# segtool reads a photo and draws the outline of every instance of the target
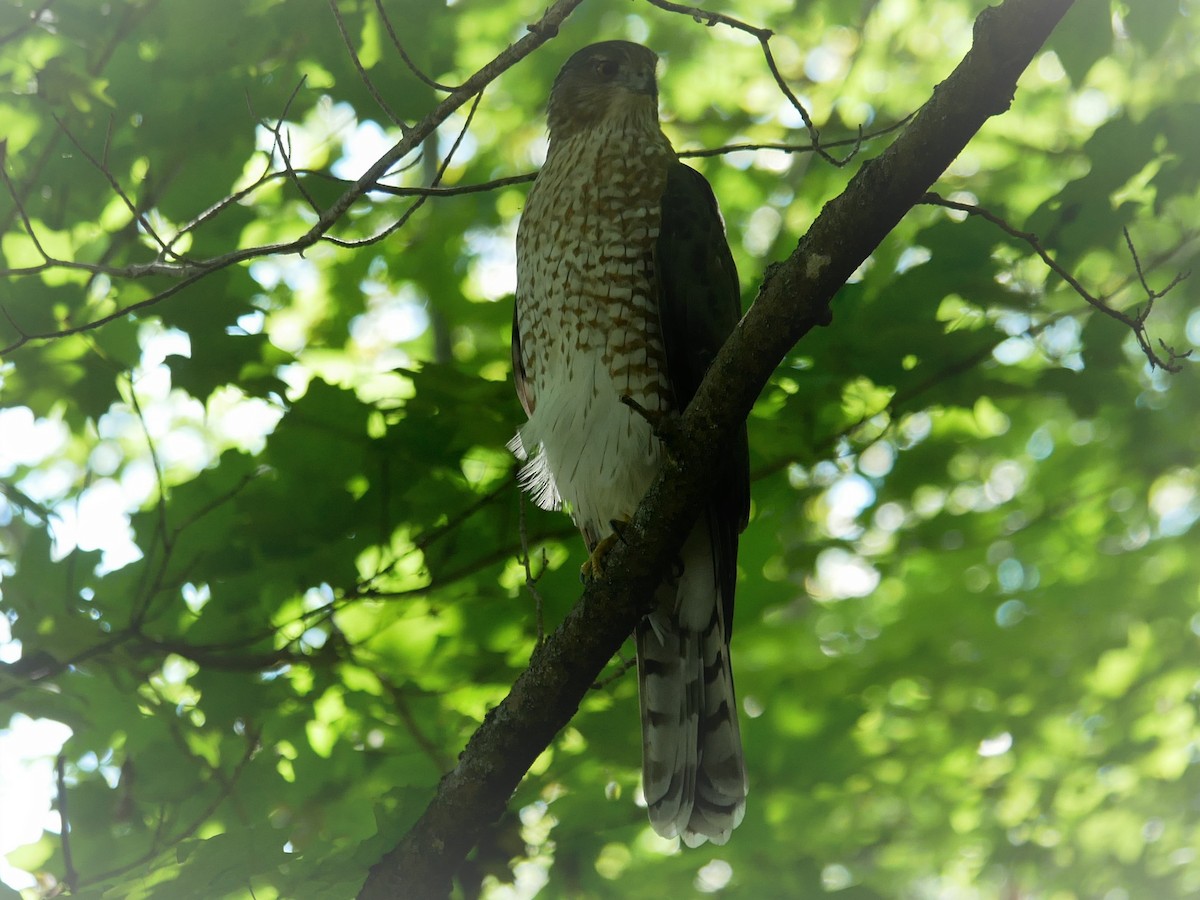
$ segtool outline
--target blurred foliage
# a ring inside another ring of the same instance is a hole
[[[634,677],[618,675],[595,692],[521,785],[507,817],[472,859],[464,894],[578,896],[1169,898],[1200,895],[1200,469],[1200,390],[1190,361],[1177,376],[1150,369],[1128,330],[1093,311],[1019,242],[986,222],[919,206],[836,298],[833,325],[807,337],[779,369],[750,419],[755,514],[744,538],[735,657],[752,789],[746,821],[726,847],[685,851],[654,836],[636,803],[639,753]],[[62,721],[72,867],[52,832],[11,859],[49,885],[71,877],[74,897],[345,899],[420,813],[440,775],[575,597],[582,549],[567,520],[520,502],[504,445],[522,416],[507,378],[513,235],[526,184],[432,199],[386,239],[234,265],[102,327],[22,345],[0,368],[0,629],[0,724],[18,715]],[[358,73],[325,1],[12,0],[0,6],[0,132],[10,190],[0,196],[0,266],[16,270],[43,262],[28,228],[56,258],[117,267],[148,263],[175,231],[263,172],[276,128],[296,167],[353,180],[401,135]],[[1152,288],[1194,265],[1200,232],[1200,8],[1194,0],[1080,0],[1022,80],[1012,111],[988,124],[937,187],[1032,232],[1093,292],[1124,311],[1146,303],[1121,227],[1126,226]],[[639,3],[587,0],[555,39],[489,86],[442,183],[467,186],[535,170],[544,146],[541,107],[562,59],[595,37],[638,39],[662,53],[664,126],[680,150],[810,141],[747,35]],[[966,50],[980,0],[725,1],[708,6],[773,30],[777,62],[830,143],[882,130],[915,111]],[[768,263],[786,256],[817,211],[890,136],[878,135],[840,169],[808,153],[747,148],[695,160],[719,194],[749,303]],[[413,62],[440,83],[458,83],[519,36],[545,9],[542,0],[383,1]],[[97,320],[173,285],[165,276],[128,279],[53,266],[4,281],[0,344]],[[187,233],[173,249],[196,259],[299,237],[316,217],[292,180],[267,182]],[[442,96],[403,65],[374,3],[339,0],[342,24],[389,115],[412,123]],[[1148,332],[1181,351],[1200,343],[1196,283],[1187,281],[1154,306]],[[332,232],[344,241],[367,239],[396,222],[413,200],[372,192]],[[387,180],[426,186],[465,124],[465,107]],[[322,206],[342,190],[312,175],[302,183]],[[525,551],[543,606],[526,586]]]

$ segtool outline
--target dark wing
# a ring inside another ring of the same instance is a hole
[[[741,317],[740,290],[734,261],[728,245],[715,196],[703,175],[678,161],[671,165],[662,201],[661,228],[655,255],[655,272],[659,288],[659,318],[666,352],[668,376],[680,411],[690,403],[711,362]],[[748,447],[745,426],[739,428],[721,471],[709,510],[720,569],[719,577],[725,602],[727,627],[731,627],[733,587],[736,576],[737,536],[746,525],[749,509]]]
[[[511,346],[514,380],[516,391],[526,415],[531,417],[534,407],[534,400],[532,388],[528,381],[522,357],[517,308],[517,303],[515,300],[513,311],[512,338]]]

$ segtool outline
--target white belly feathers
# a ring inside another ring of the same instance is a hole
[[[577,524],[601,538],[611,532],[610,520],[630,518],[661,464],[661,444],[643,417],[620,401],[621,393],[597,351],[580,353],[564,365],[548,366],[558,376],[539,386],[535,411],[510,444],[516,454],[529,458],[521,473],[521,480],[540,507],[552,509],[565,502]]]

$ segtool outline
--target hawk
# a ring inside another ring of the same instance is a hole
[[[548,104],[549,149],[521,218],[517,235],[517,285],[512,347],[516,389],[528,419],[509,446],[523,461],[520,481],[542,508],[568,508],[592,555],[585,570],[597,571],[620,523],[630,519],[666,456],[652,420],[686,408],[718,349],[741,317],[737,275],[714,194],[702,175],[680,162],[658,123],[655,53],[639,44],[610,40],[586,47],[569,58],[554,81]],[[743,818],[747,786],[729,654],[739,534],[748,519],[749,494],[746,437],[743,428],[712,486],[706,508],[683,545],[672,579],[656,592],[654,609],[635,629],[643,741],[643,787],[652,826],[663,837],[681,836],[688,846],[725,842]]]

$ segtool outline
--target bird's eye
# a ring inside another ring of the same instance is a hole
[[[596,63],[595,70],[599,76],[607,80],[613,78],[617,74],[619,67],[618,63],[613,60],[600,60]]]

